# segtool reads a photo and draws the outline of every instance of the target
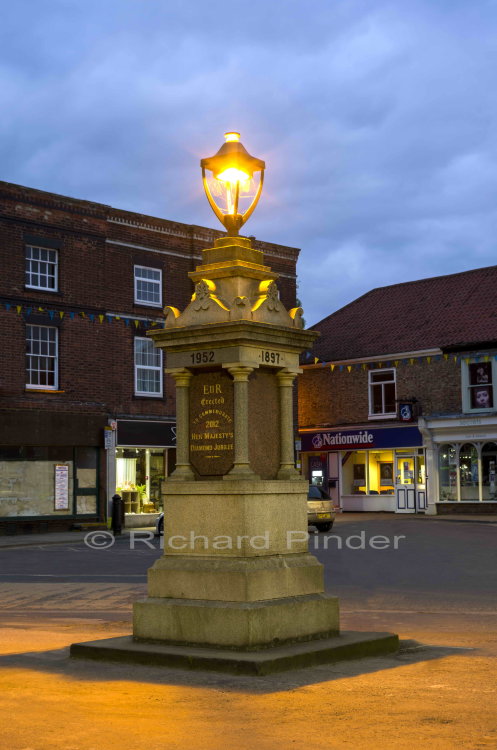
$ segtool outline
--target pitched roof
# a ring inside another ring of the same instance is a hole
[[[335,361],[395,353],[417,351],[434,348],[447,349],[460,347],[470,349],[493,342],[497,345],[497,265],[464,272],[403,283],[374,289],[325,318],[313,326],[321,335],[314,345],[313,354],[324,361]]]

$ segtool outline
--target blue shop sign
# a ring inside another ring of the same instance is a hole
[[[389,449],[394,448],[421,447],[423,443],[422,435],[416,426],[383,428],[363,428],[355,430],[322,430],[314,432],[301,432],[302,451],[332,451],[358,449],[376,449],[380,448]]]

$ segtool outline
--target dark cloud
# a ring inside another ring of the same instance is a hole
[[[79,3],[68,0],[18,0],[4,9],[0,33],[1,179],[188,222],[215,226],[200,185],[198,159],[217,150],[226,129],[238,128],[248,149],[268,162],[267,181],[261,204],[246,229],[260,238],[301,247],[300,295],[311,323],[375,286],[496,263],[496,103],[493,95],[497,49],[497,7],[492,0],[405,0],[401,2],[345,0],[255,0],[251,3],[190,0],[113,0]]]

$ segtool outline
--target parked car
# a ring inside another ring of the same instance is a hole
[[[309,487],[307,505],[308,521],[308,525],[312,525],[316,527],[318,531],[327,532],[332,528],[335,517],[335,510],[329,495],[319,486],[310,484]]]
[[[155,535],[158,536],[162,535],[164,531],[164,512],[161,512],[156,520],[155,527]]]
[[[308,524],[316,527],[318,531],[326,532],[331,529],[335,518],[335,509],[328,494],[320,487],[316,485],[309,485],[308,498],[307,502]],[[155,532],[157,536],[162,535],[164,531],[164,513],[161,513],[156,521],[156,530]]]

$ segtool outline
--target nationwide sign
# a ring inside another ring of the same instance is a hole
[[[421,434],[417,427],[404,427],[379,428],[352,430],[331,430],[311,432],[301,432],[302,451],[330,451],[358,449],[416,447],[422,446],[423,442]]]

